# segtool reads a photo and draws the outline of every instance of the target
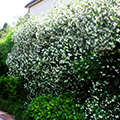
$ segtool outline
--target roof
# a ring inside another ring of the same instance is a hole
[[[44,0],[30,0],[32,1],[28,3],[25,7],[25,8],[29,8],[33,6],[42,1]]]

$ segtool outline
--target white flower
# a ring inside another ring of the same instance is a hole
[[[28,22],[19,27],[15,32],[13,38],[15,44],[11,52],[8,56],[8,58],[6,62],[9,67],[9,74],[13,76],[20,76],[22,75],[29,81],[30,78],[31,85],[34,79],[35,85],[40,79],[40,86],[38,83],[38,90],[43,91],[47,90],[48,93],[50,89],[48,86],[47,87],[48,83],[52,83],[51,87],[51,91],[56,89],[60,92],[64,90],[58,84],[58,87],[56,81],[61,82],[59,78],[64,78],[63,73],[65,72],[72,75],[76,72],[73,72],[73,60],[78,60],[79,57],[84,63],[80,66],[81,68],[85,66],[87,70],[95,59],[101,50],[106,50],[107,48],[106,44],[110,46],[109,49],[114,48],[113,42],[108,42],[114,39],[111,35],[112,32],[115,36],[116,34],[114,30],[120,20],[116,18],[117,13],[113,10],[113,5],[106,0],[101,0],[99,1],[93,0],[88,2],[85,0],[82,6],[80,1],[76,4],[69,4],[69,10],[68,5],[64,4],[64,5],[60,4],[60,5],[50,12],[46,13],[40,17],[28,20]],[[84,62],[84,55],[88,55],[92,49],[95,52],[91,58],[91,63]],[[28,82],[25,88],[32,92],[33,94],[37,94],[37,93]],[[93,85],[94,89],[93,93],[101,90],[95,87],[97,83]],[[108,20],[112,20],[106,22],[105,27],[103,25],[103,20]],[[79,79],[83,81],[86,78],[76,77],[77,81]],[[119,74],[119,72],[114,65],[112,68]],[[65,81],[69,81],[70,79],[67,75]],[[105,73],[102,71],[99,72],[105,77]],[[119,34],[120,29],[115,29]],[[98,64],[101,65],[101,62],[97,61]],[[88,75],[88,70],[84,73]],[[120,41],[120,39],[116,38],[118,42]],[[98,102],[97,99],[99,98],[95,98],[96,102]],[[107,69],[111,66],[107,65]],[[103,70],[106,66],[102,66]],[[90,79],[90,75],[86,77]],[[102,13],[102,8],[104,10]],[[106,12],[108,14],[106,17]],[[110,26],[110,24],[113,25],[114,26]],[[65,84],[68,85],[70,84]],[[29,97],[30,99],[30,94]]]
[[[113,25],[114,25],[115,28],[117,25],[117,23],[115,21]]]
[[[119,115],[116,115],[115,118],[119,118]]]
[[[107,74],[102,74],[102,76],[105,76]]]
[[[99,118],[102,119],[104,117],[100,115],[99,114]]]
[[[120,29],[117,29],[117,33],[119,33],[120,31]]]

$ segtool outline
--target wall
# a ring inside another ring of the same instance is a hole
[[[30,6],[29,12],[36,16],[36,15],[40,15],[40,14],[49,10],[53,7],[53,3],[54,4],[56,0],[44,0],[35,5],[31,7]],[[75,0],[71,0],[72,1],[77,1]],[[70,0],[66,0],[66,1],[70,1]],[[78,0],[80,1],[82,0]]]
[[[54,0],[44,0],[39,3],[30,8],[30,13],[32,13],[34,15],[40,15],[42,13],[47,11],[51,9],[54,3]]]

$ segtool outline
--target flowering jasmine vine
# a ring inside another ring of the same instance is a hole
[[[88,80],[92,79],[95,75],[91,73],[91,68],[97,68],[97,66],[101,66],[104,70],[100,72],[101,76],[106,76],[106,72],[104,72],[105,65],[100,62],[96,62],[99,64],[94,64],[94,60],[100,61],[96,58],[99,58],[105,55],[106,51],[114,50],[116,46],[116,42],[119,43],[120,36],[119,31],[120,27],[119,22],[120,24],[120,17],[115,8],[118,8],[116,2],[108,2],[108,0],[100,0],[98,1],[94,0],[90,1],[88,0],[84,0],[80,2],[76,1],[77,2],[67,2],[63,4],[56,4],[52,10],[44,14],[40,17],[29,20],[18,28],[15,32],[13,37],[14,45],[12,52],[8,54],[8,57],[6,62],[9,68],[9,75],[17,77],[22,76],[28,81],[25,87],[29,92],[28,99],[32,99],[36,95],[44,93],[53,93],[57,95],[68,91],[72,93],[76,92],[80,92],[81,87],[84,87],[84,81],[88,82]],[[79,60],[79,58],[82,62],[81,66],[77,69],[85,68],[85,74],[87,75],[81,74],[75,74],[77,73],[74,67],[74,61]],[[111,68],[114,74],[119,74],[119,63],[116,67],[107,66],[108,70]],[[88,62],[84,61],[84,58],[90,58],[91,62],[87,61]],[[116,63],[120,59],[116,59]],[[110,60],[106,59],[106,63]],[[111,76],[114,78],[114,75]],[[92,74],[92,76],[88,75]]]

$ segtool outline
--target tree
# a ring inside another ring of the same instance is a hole
[[[9,25],[8,23],[4,23],[3,27],[4,28],[0,29],[0,38],[2,39],[7,36],[7,35],[11,30],[12,29]]]

